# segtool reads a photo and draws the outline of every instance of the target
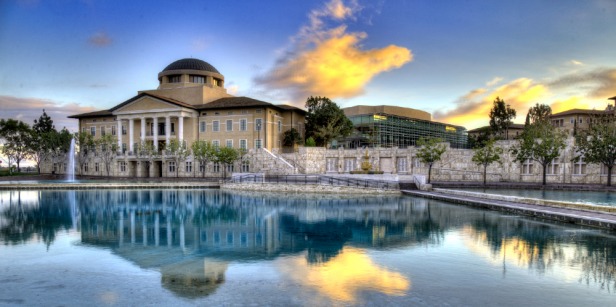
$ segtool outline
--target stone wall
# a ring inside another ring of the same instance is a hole
[[[381,171],[386,175],[428,175],[428,167],[418,160],[416,147],[406,148],[336,149],[332,150],[318,147],[299,147],[295,153],[281,153],[275,149],[270,153],[260,150],[251,150],[244,156],[248,170],[242,168],[241,160],[234,163],[232,170],[227,170],[227,177],[232,172],[260,172],[270,175],[305,174],[350,174],[351,171],[360,170],[363,162],[369,162],[373,171]],[[483,168],[472,162],[473,150],[448,148],[441,160],[433,165],[431,181],[472,181],[479,182],[483,180]],[[593,164],[577,165],[582,170],[580,174],[574,174],[574,166],[573,138],[567,140],[567,146],[559,159],[554,174],[548,173],[547,181],[551,183],[602,184],[607,183],[607,174],[601,174],[601,165]],[[516,140],[496,142],[504,149],[501,164],[493,163],[487,169],[487,182],[542,182],[542,167],[537,163],[532,163],[529,171],[525,172],[522,163],[514,162],[509,150]],[[122,177],[148,177],[144,162],[129,156],[118,156],[111,166],[111,176]],[[88,172],[78,171],[76,174],[106,176],[104,165],[98,157],[89,157]],[[187,172],[185,161],[179,163],[179,177],[200,177],[199,163],[190,158],[186,161],[192,162],[192,171]],[[158,160],[149,173],[152,177],[160,176],[158,170],[162,168],[162,177],[176,177],[175,173],[168,172],[168,160]],[[216,167],[214,163],[208,163],[205,177],[223,177],[223,165]],[[42,173],[51,173],[53,166],[49,161],[42,165]],[[126,162],[126,171],[122,172],[120,168],[120,161]],[[56,173],[66,173],[61,166]],[[95,163],[99,163],[99,172],[95,170]]]

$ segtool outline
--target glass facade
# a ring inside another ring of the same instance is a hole
[[[354,126],[355,130],[350,136],[338,143],[343,144],[346,148],[369,147],[394,147],[405,148],[409,146],[415,146],[417,141],[423,137],[433,137],[442,139],[450,144],[451,148],[467,148],[468,140],[467,130],[463,127],[430,121],[420,120],[406,117],[380,113],[370,114],[348,116]]]

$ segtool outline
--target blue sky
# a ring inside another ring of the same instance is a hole
[[[309,95],[329,96],[341,106],[389,104],[420,109],[432,113],[435,120],[461,125],[470,129],[487,124],[489,107],[498,95],[518,111],[517,122],[523,122],[527,109],[536,103],[550,104],[556,112],[572,108],[605,108],[609,97],[616,96],[616,0],[566,1],[363,1],[339,0],[317,1],[73,1],[1,0],[0,7],[0,118],[18,118],[30,123],[46,109],[59,127],[66,126],[74,130],[77,122],[65,118],[71,114],[109,108],[135,95],[137,91],[157,88],[157,73],[174,60],[189,57],[199,58],[212,64],[225,76],[227,89],[235,95],[302,106]]]

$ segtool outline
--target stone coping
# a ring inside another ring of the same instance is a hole
[[[174,182],[170,181],[168,182],[136,183],[124,182],[106,182],[94,183],[90,182],[86,183],[47,183],[43,182],[39,183],[30,183],[0,184],[0,190],[73,190],[96,189],[213,189],[221,187],[219,182],[189,182],[178,181]]]
[[[608,229],[612,231],[616,231],[616,214],[606,212],[586,210],[571,208],[557,207],[499,200],[460,195],[448,194],[444,192],[432,192],[412,190],[403,190],[403,194],[438,200],[473,207],[505,212],[510,213],[557,221],[565,223],[569,223],[599,228]]]
[[[387,190],[371,188],[362,188],[343,186],[317,185],[315,184],[294,184],[270,183],[264,182],[266,183],[224,183],[219,187],[224,190],[258,191],[277,192],[309,193],[343,194],[373,194],[371,195],[378,194],[399,195],[402,193],[398,190]]]
[[[581,210],[598,211],[616,214],[616,206],[611,206],[595,205],[582,203],[578,203],[532,198],[494,194],[486,193],[437,188],[433,188],[434,192],[460,196],[465,196],[484,199],[497,200],[516,203],[521,203],[544,206],[566,208],[576,209]]]

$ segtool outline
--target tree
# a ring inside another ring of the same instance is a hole
[[[27,159],[30,157],[31,153],[29,145],[32,134],[30,126],[24,122],[11,119],[6,120],[2,119],[0,122],[0,138],[4,140],[4,144],[1,151],[7,156],[9,164],[9,173],[10,171],[11,162],[15,163],[17,167],[17,172],[20,172],[20,162]]]
[[[441,160],[441,156],[446,150],[445,144],[443,144],[441,139],[435,138],[425,138],[421,137],[417,142],[418,149],[416,155],[422,163],[426,163],[429,167],[428,178],[428,183],[430,183],[431,177],[431,170],[434,163]]]
[[[526,126],[530,125],[531,124],[543,121],[549,121],[549,119],[552,113],[551,108],[547,105],[543,104],[539,104],[537,103],[536,105],[530,108],[527,114],[525,125]]]
[[[215,151],[215,162],[223,164],[223,177],[227,178],[226,177],[226,172],[227,166],[239,159],[240,155],[239,151],[233,148],[229,147],[223,147],[221,148],[217,148]]]
[[[152,142],[143,141],[138,144],[136,151],[136,155],[139,159],[144,160],[141,162],[145,163],[145,168],[147,172],[149,178],[151,166],[156,159],[160,157],[160,154]]]
[[[301,134],[294,128],[292,128],[284,132],[283,137],[283,145],[286,146],[291,147],[301,143],[302,139]]]
[[[505,131],[505,139],[508,139],[508,128],[512,123],[512,119],[516,117],[516,110],[512,109],[501,99],[498,96],[493,103],[493,107],[490,111],[489,115],[490,119],[489,123],[492,130],[497,136]]]
[[[607,186],[611,186],[612,170],[616,162],[616,120],[613,115],[604,115],[593,119],[593,123],[589,130],[581,132],[576,141],[576,150],[579,154],[579,158],[588,163],[598,163],[603,165],[608,169]]]
[[[316,146],[316,142],[313,137],[309,137],[306,139],[305,146],[308,147],[314,147]]]
[[[65,127],[59,132],[53,129],[49,132],[44,134],[43,142],[43,146],[46,146],[48,150],[52,160],[52,164],[55,165],[61,161],[65,161],[66,156],[70,148],[70,144],[73,136]]]
[[[75,134],[76,145],[78,146],[79,150],[77,154],[77,158],[79,167],[80,174],[83,171],[84,165],[88,163],[91,157],[90,153],[91,149],[95,146],[93,136],[88,132],[79,132]]]
[[[190,150],[187,146],[185,141],[180,141],[176,139],[172,139],[165,147],[166,154],[168,159],[174,162],[176,166],[175,169],[176,173],[176,177],[179,177],[179,164],[187,159],[188,156],[190,156]]]
[[[95,141],[96,146],[100,149],[100,157],[102,162],[104,163],[107,176],[111,175],[110,174],[110,169],[114,159],[117,153],[118,149],[117,139],[113,135],[107,134],[102,136]]]
[[[194,159],[200,163],[200,169],[202,173],[202,177],[204,177],[207,170],[207,164],[211,161],[215,160],[216,156],[215,155],[216,150],[214,146],[210,142],[202,140],[198,140],[193,143],[191,147]]]
[[[308,112],[306,116],[306,137],[313,137],[319,146],[327,146],[330,141],[338,137],[344,137],[349,135],[353,129],[353,125],[336,103],[332,102],[329,98],[323,97],[311,97],[306,100],[306,107]]]
[[[487,166],[494,162],[502,163],[500,162],[501,156],[500,156],[503,152],[503,148],[495,146],[495,140],[490,140],[486,142],[484,147],[474,149],[474,154],[471,160],[478,165],[483,165],[483,184],[486,185],[486,178]]]
[[[42,173],[40,167],[43,161],[52,156],[53,148],[53,140],[58,132],[53,124],[53,120],[47,115],[43,108],[43,113],[38,120],[34,120],[34,123],[32,127],[32,134],[29,140],[28,146],[31,153],[31,159],[36,163],[38,174]]]
[[[53,121],[46,113],[44,109],[43,108],[43,113],[39,118],[38,120],[35,119],[32,127],[34,131],[38,134],[48,133],[54,130],[56,130],[54,124],[53,126]]]
[[[565,148],[566,133],[558,130],[554,128],[549,119],[551,112],[551,108],[546,105],[540,105],[538,104],[529,110],[529,124],[525,126],[523,131],[517,143],[511,148],[511,152],[515,157],[515,161],[522,163],[529,160],[538,162],[542,167],[543,174],[542,179],[542,184],[546,185],[546,170],[547,166],[560,156],[560,151]]]

